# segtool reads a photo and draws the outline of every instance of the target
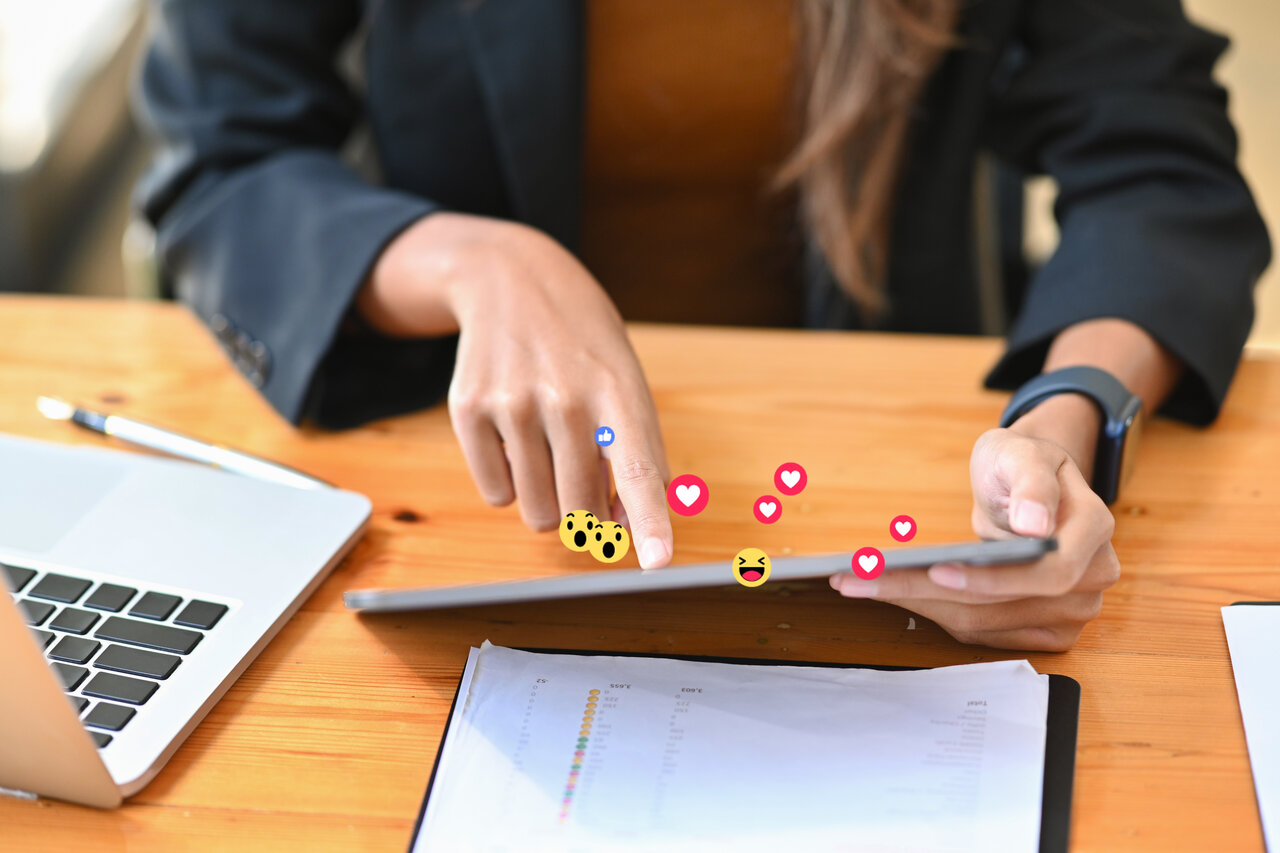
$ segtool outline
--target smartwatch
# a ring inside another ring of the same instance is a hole
[[[1117,499],[1121,484],[1128,478],[1142,426],[1142,401],[1106,370],[1090,366],[1072,366],[1037,376],[1016,391],[1001,417],[1000,427],[1008,427],[1033,408],[1050,397],[1070,393],[1079,394],[1093,400],[1104,418],[1097,444],[1091,482],[1092,489],[1109,505]]]

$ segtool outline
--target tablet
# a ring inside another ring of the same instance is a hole
[[[654,569],[602,570],[544,578],[476,584],[394,590],[357,590],[345,592],[344,603],[350,609],[371,612],[418,610],[659,591],[732,585],[737,584],[729,558],[722,561]],[[885,571],[927,567],[943,562],[976,565],[1022,564],[1036,561],[1058,547],[1055,539],[1027,539],[1019,538],[883,550]],[[842,572],[851,572],[852,553],[773,558],[769,582],[825,577]]]

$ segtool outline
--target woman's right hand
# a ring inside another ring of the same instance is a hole
[[[489,503],[501,507],[518,498],[523,521],[535,530],[551,530],[571,510],[588,510],[599,516],[628,522],[642,568],[662,567],[671,559],[673,534],[664,499],[668,469],[654,402],[618,311],[598,283],[570,253],[543,233],[521,224],[442,211],[423,218],[396,237],[381,254],[355,303],[366,320],[385,335],[423,337],[459,333],[457,359],[448,399],[452,424],[479,492]],[[603,425],[616,432],[613,444],[606,451],[621,507],[610,508],[608,478],[594,434]]]

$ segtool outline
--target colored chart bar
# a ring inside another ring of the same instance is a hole
[[[581,725],[573,752],[573,756],[565,787],[559,819],[561,825],[567,821],[574,793],[577,787],[588,745],[601,691],[597,689],[590,689],[587,694]]]

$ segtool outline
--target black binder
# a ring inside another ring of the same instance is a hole
[[[1081,691],[1079,683],[1067,676],[1050,674],[1046,732],[1040,839],[1040,853],[1064,853],[1068,852],[1078,722]],[[853,664],[672,654],[658,654],[641,652],[534,648],[520,648],[521,651],[548,654],[662,658],[736,665],[775,665],[838,668],[859,668],[889,671],[917,670],[923,667]],[[410,852],[419,833],[439,766],[441,756],[448,734],[448,722],[446,724],[410,840]],[[457,688],[446,720],[452,721],[458,697]]]

